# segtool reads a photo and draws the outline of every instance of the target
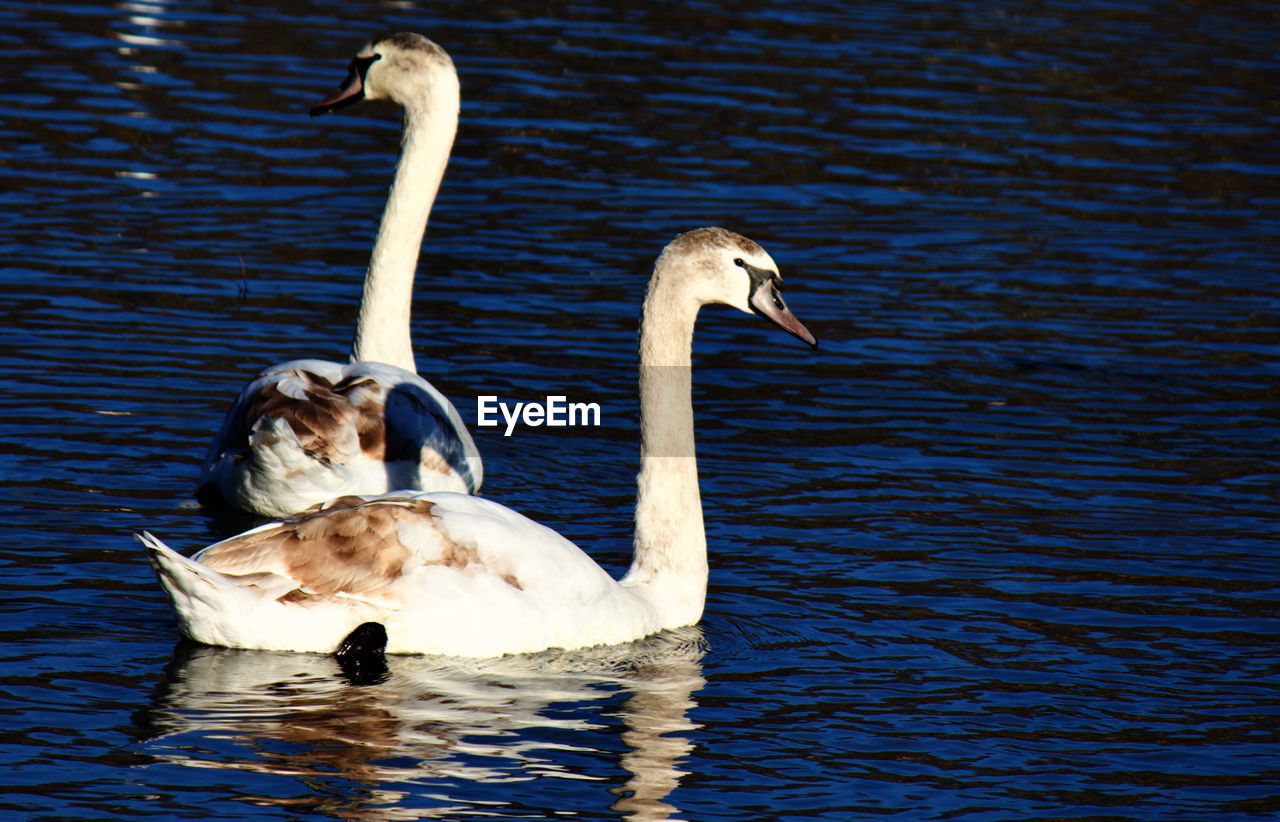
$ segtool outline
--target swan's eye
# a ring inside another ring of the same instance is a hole
[[[743,258],[736,258],[732,261],[736,266],[745,268],[745,264]]]

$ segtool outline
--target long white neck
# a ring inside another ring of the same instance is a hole
[[[641,468],[638,476],[633,564],[622,581],[655,606],[666,628],[695,623],[701,616],[705,602],[708,573],[706,546],[694,448],[694,428],[691,392],[691,339],[699,306],[664,269],[661,258],[645,299],[640,328],[640,364]]]
[[[456,132],[459,109],[457,84],[437,83],[430,97],[406,105],[401,152],[367,270],[351,356],[353,361],[377,361],[416,371],[410,336],[410,312],[414,278],[421,244],[432,205],[440,186]]]

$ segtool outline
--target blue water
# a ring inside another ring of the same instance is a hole
[[[1273,4],[982,3],[482,4],[124,2],[0,3],[0,647],[0,816],[18,819],[647,819],[1158,820],[1272,818],[1280,809],[1277,569],[1280,565],[1280,8]],[[651,260],[676,232],[717,223],[759,240],[782,265],[789,305],[821,341],[815,352],[754,319],[723,308],[704,311],[694,344],[698,455],[713,572],[703,624],[620,648],[473,662],[398,657],[385,683],[356,687],[325,657],[223,651],[180,644],[172,616],[131,534],[144,527],[189,550],[247,524],[201,511],[191,499],[202,453],[234,393],[261,366],[297,356],[343,357],[400,130],[394,111],[371,107],[311,121],[305,110],[337,84],[364,38],[402,28],[427,34],[451,51],[463,81],[462,127],[424,246],[413,315],[418,364],[471,422],[479,394],[529,401],[552,393],[602,404],[600,428],[473,429],[486,462],[485,494],[562,531],[616,573],[627,565],[636,462],[635,327]]]

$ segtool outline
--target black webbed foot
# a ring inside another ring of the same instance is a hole
[[[385,649],[387,642],[387,635],[384,626],[375,622],[367,622],[356,627],[340,644],[335,653],[335,657],[345,676],[351,684],[360,686],[380,683],[388,678],[390,672],[385,659]]]

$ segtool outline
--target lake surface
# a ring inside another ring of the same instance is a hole
[[[0,310],[0,817],[36,820],[550,819],[1241,820],[1280,813],[1280,103],[1280,8],[1273,4],[823,2],[572,4],[205,2],[0,2]],[[185,644],[132,533],[145,528],[188,550],[248,525],[201,511],[191,497],[203,452],[233,394],[262,366],[303,355],[344,359],[365,264],[398,145],[397,113],[373,106],[312,120],[306,109],[340,82],[359,43],[384,30],[419,30],[450,50],[463,81],[462,125],[419,264],[413,329],[419,367],[474,422],[477,395],[527,401],[554,394],[602,405],[601,427],[473,429],[487,466],[484,494],[562,531],[617,574],[627,565],[636,462],[635,329],[651,260],[678,231],[718,223],[761,241],[783,268],[789,305],[821,341],[815,352],[758,320],[727,309],[704,310],[694,346],[698,455],[713,570],[702,625],[623,647],[476,662],[395,657],[385,682],[353,685],[327,657],[214,650]]]

